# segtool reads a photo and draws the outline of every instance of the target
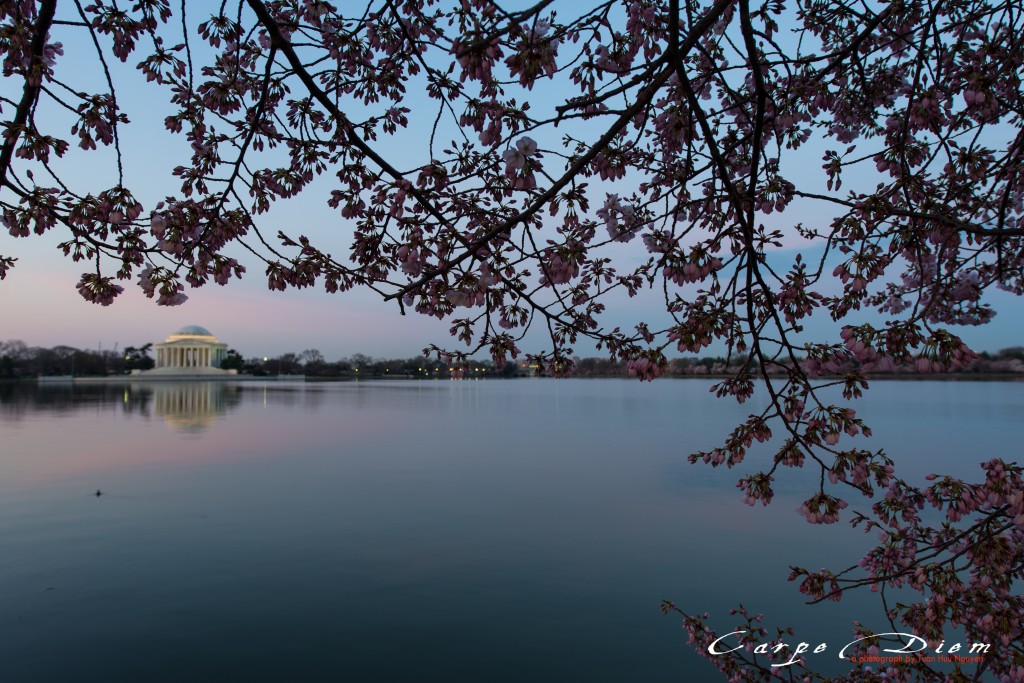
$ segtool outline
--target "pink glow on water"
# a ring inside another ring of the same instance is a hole
[[[297,453],[313,453],[331,443],[364,444],[388,427],[386,416],[367,413],[342,415],[330,421],[330,429],[324,429],[324,421],[309,401],[290,403],[291,393],[279,385],[267,388],[252,382],[237,399],[242,405],[227,405],[223,398],[237,389],[218,383],[189,383],[167,382],[124,387],[124,407],[107,399],[96,402],[95,409],[76,409],[72,414],[60,410],[0,422],[4,437],[4,457],[0,462],[0,491],[16,492],[36,487],[45,482],[55,484],[87,481],[109,494],[108,478],[151,468],[161,471],[182,467],[194,467],[291,457]],[[141,414],[137,400],[141,392],[147,393],[146,414]],[[280,450],[268,452],[267,443],[281,444]]]

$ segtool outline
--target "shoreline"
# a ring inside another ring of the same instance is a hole
[[[15,385],[33,383],[39,385],[53,386],[83,384],[108,384],[162,382],[282,382],[289,381],[309,383],[411,380],[426,381],[505,380],[526,379],[561,379],[545,376],[517,376],[513,377],[483,376],[461,378],[422,377],[414,375],[347,377],[324,377],[297,375],[237,375],[227,376],[189,375],[159,376],[118,375],[114,376],[48,376],[25,378],[0,378],[0,384]],[[997,381],[1024,381],[1024,374],[1014,373],[939,373],[935,374],[869,374],[864,377],[869,381],[959,381],[974,382]],[[663,375],[657,380],[718,380],[730,378],[731,374],[706,374],[702,375]],[[636,378],[619,375],[588,375],[565,378],[582,380],[597,379],[617,379],[636,382]],[[842,381],[843,375],[811,378],[822,381]],[[769,379],[784,379],[786,375],[770,375]]]

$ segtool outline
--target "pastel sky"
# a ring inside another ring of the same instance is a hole
[[[365,290],[333,296],[319,290],[268,292],[260,263],[243,251],[229,252],[249,267],[247,277],[224,288],[213,284],[188,292],[190,299],[180,307],[160,307],[144,297],[133,283],[109,308],[88,303],[78,295],[74,285],[86,267],[66,259],[56,248],[61,235],[16,239],[0,230],[0,254],[20,259],[0,286],[0,339],[20,339],[32,346],[70,345],[81,348],[113,348],[159,341],[186,323],[202,325],[247,357],[270,356],[317,347],[330,361],[357,353],[381,357],[414,357],[430,342],[456,347],[446,323],[412,313],[401,317],[396,306]],[[132,123],[121,130],[126,166],[126,181],[148,209],[166,195],[179,193],[179,183],[170,176],[170,169],[187,160],[189,149],[183,137],[167,133],[163,125],[165,92],[143,82],[134,69],[135,58],[126,65],[110,63],[120,102]],[[282,228],[292,235],[307,234],[334,255],[346,253],[351,231],[337,213],[324,205],[333,175],[314,184],[299,200],[280,204],[260,222],[269,238]],[[996,293],[989,298],[1000,313],[988,326],[957,331],[977,350],[992,350],[1024,343],[1020,301],[1011,295]],[[430,157],[421,118],[427,110],[431,123],[436,112],[434,103],[414,97],[408,101],[414,124],[403,134],[380,144],[381,152],[400,168],[415,168]],[[102,151],[82,155],[76,148],[59,164],[60,174],[79,191],[100,191],[116,183],[112,154]],[[58,74],[68,81],[99,90],[97,63],[92,47],[76,29],[60,27],[66,55],[58,61]],[[664,322],[665,314],[656,292],[637,300],[611,299],[605,326],[631,329],[637,321]],[[819,148],[810,147],[788,175],[793,182],[824,191]],[[784,268],[801,247],[807,258],[820,257],[820,247],[794,241],[770,257]],[[541,108],[555,104],[559,86],[543,84],[529,95]],[[39,124],[67,132],[71,122],[41,107],[38,116]],[[832,334],[839,328],[824,318],[808,325],[809,338]],[[544,345],[543,335],[531,333],[520,345],[524,351],[539,351]],[[828,221],[827,214],[794,216],[790,211],[782,216],[788,222]],[[647,255],[635,248],[613,253],[627,263],[636,263]],[[564,127],[539,140],[541,147],[555,147]],[[462,133],[450,126],[439,137],[438,146]],[[579,345],[578,355],[596,355],[591,346]],[[628,193],[620,182],[612,192]]]

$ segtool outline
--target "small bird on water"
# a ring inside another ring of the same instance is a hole
[[[95,494],[96,497],[99,497],[103,495],[102,491],[98,489]]]

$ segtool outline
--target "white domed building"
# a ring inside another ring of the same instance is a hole
[[[155,344],[155,369],[139,373],[148,376],[197,376],[210,377],[236,375],[238,371],[221,369],[220,364],[227,354],[228,345],[221,342],[205,328],[197,325],[188,325],[171,334],[164,342]]]

